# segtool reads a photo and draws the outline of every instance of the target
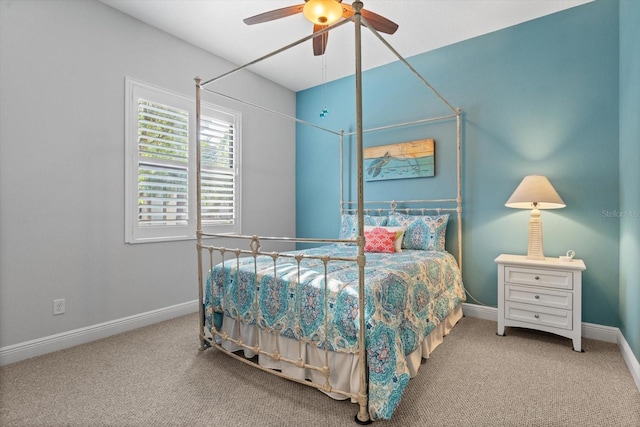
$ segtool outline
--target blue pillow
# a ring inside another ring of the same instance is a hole
[[[343,214],[341,218],[341,224],[338,239],[354,239],[357,237],[358,225],[358,219],[357,215],[349,214]],[[387,225],[387,216],[379,216],[363,215],[364,226],[383,226]]]
[[[427,215],[418,216],[395,213],[389,216],[388,225],[391,226],[406,227],[402,245],[402,249],[412,249],[441,251],[445,251],[445,237],[449,214],[431,216]]]

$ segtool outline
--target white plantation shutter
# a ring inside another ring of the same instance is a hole
[[[172,168],[140,162],[139,167],[138,225],[145,226],[164,225],[168,224],[179,225],[186,225],[188,221],[188,180],[186,168]]]
[[[127,185],[126,192],[125,238],[128,243],[195,238],[196,220],[196,174],[195,101],[127,78],[126,131],[127,161],[125,172]],[[214,233],[240,233],[240,199],[239,134],[240,114],[211,105],[203,104],[200,130],[202,186],[201,208],[203,231]]]
[[[188,154],[189,142],[188,138],[189,112],[139,98],[138,106],[138,226],[176,225],[188,225]]]
[[[236,135],[234,123],[209,117],[203,116],[201,120],[201,175],[202,180],[201,189],[201,209],[203,225],[220,224],[233,224],[236,218],[236,167],[235,163],[236,147]]]

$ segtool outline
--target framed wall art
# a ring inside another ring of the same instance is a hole
[[[431,177],[435,176],[435,143],[434,139],[424,139],[414,141],[398,143],[388,145],[364,148],[364,176],[367,181],[372,181],[413,178],[426,177]]]

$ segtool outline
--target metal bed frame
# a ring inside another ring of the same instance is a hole
[[[461,180],[461,123],[462,109],[454,107],[409,64],[362,16],[363,2],[355,1],[352,6],[355,13],[349,19],[345,19],[262,57],[204,82],[200,77],[196,77],[197,193],[197,227],[198,283],[200,307],[199,325],[200,350],[214,347],[243,362],[275,375],[329,392],[345,395],[358,402],[359,410],[355,417],[357,424],[368,424],[372,422],[368,411],[367,364],[365,346],[365,308],[364,304],[365,284],[364,226],[363,215],[370,211],[382,212],[381,208],[368,208],[386,203],[389,212],[400,211],[410,212],[416,208],[399,208],[413,203],[428,204],[447,204],[448,207],[418,208],[418,211],[456,212],[457,216],[458,265],[462,270],[462,203]],[[201,160],[200,137],[201,101],[202,91],[210,93],[248,105],[295,121],[300,124],[317,128],[340,137],[341,186],[340,193],[340,213],[355,212],[358,217],[357,238],[350,240],[252,236],[206,233],[202,232],[201,203]],[[272,257],[275,265],[278,258],[285,257],[297,259],[299,269],[300,263],[305,258],[321,259],[325,267],[325,293],[326,289],[327,264],[332,261],[348,261],[358,264],[359,314],[358,348],[360,389],[357,395],[334,389],[329,382],[329,370],[327,360],[328,346],[325,344],[325,365],[319,367],[310,365],[301,360],[294,360],[283,357],[279,351],[279,342],[276,335],[276,352],[268,352],[255,345],[249,345],[241,339],[234,339],[213,327],[209,337],[205,332],[204,294],[205,268],[203,256],[207,251],[209,255],[209,272],[214,267],[213,253],[221,254],[223,264],[225,253],[231,253],[237,260],[242,255],[255,257],[265,255]],[[208,88],[210,84],[349,22],[353,21],[355,25],[355,58],[356,130],[349,134],[334,131],[264,107],[244,101]],[[383,129],[455,119],[457,143],[457,193],[454,198],[433,200],[388,201],[365,202],[363,195],[363,134]],[[366,27],[450,110],[451,114],[411,122],[364,130],[362,116],[362,70],[361,27]],[[357,256],[353,258],[314,257],[273,252],[260,251],[261,241],[272,241],[319,244],[332,243],[355,243],[357,247]],[[325,379],[324,385],[294,378],[282,373],[259,365],[222,347],[218,340],[226,340],[257,354],[268,356],[275,360],[321,373]],[[344,201],[344,173],[343,148],[344,136],[356,136],[357,190],[357,201]],[[235,238],[250,241],[248,250],[230,249],[204,244],[203,240],[210,238]]]

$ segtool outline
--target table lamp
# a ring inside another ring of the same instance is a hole
[[[566,205],[551,184],[547,177],[540,175],[530,175],[525,177],[505,204],[505,206],[512,208],[531,209],[531,213],[529,223],[529,233],[527,259],[544,260],[542,232],[542,224],[540,216],[540,209],[556,209],[565,207]]]

